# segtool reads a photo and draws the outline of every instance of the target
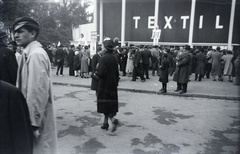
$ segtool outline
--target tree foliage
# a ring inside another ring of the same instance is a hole
[[[79,25],[92,22],[92,18],[93,14],[86,11],[89,6],[92,5],[91,1],[86,1],[83,3],[79,0],[61,0],[57,3],[52,0],[0,0],[0,19],[4,24],[5,28],[11,30],[11,26],[12,26],[15,19],[22,16],[28,16],[33,18],[37,20],[41,27],[41,31],[38,40],[45,44],[52,43],[56,43],[59,41],[62,43],[68,43],[72,38],[72,27],[75,27]]]

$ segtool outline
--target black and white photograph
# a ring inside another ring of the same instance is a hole
[[[0,154],[240,154],[240,149],[240,4],[240,0],[0,0]]]

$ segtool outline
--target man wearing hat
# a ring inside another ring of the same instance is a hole
[[[0,29],[0,80],[6,81],[7,82],[15,86],[16,85],[17,73],[18,64],[17,63],[16,58],[13,51],[12,51],[8,48],[7,47],[7,40],[8,36],[6,32],[5,32]]]
[[[22,92],[27,102],[29,108],[31,123],[33,131],[34,137],[34,145],[33,154],[55,154],[57,150],[56,145],[56,131],[53,110],[52,82],[51,81],[51,65],[46,51],[42,47],[42,46],[36,39],[39,33],[40,28],[38,23],[34,20],[28,17],[23,17],[16,20],[13,26],[14,38],[18,45],[23,47],[23,51],[21,60],[19,65],[17,85]]]
[[[60,69],[60,76],[63,76],[63,69],[64,63],[65,51],[63,49],[64,46],[62,45],[60,45],[58,49],[56,51],[56,55],[55,55],[57,66],[57,70],[56,75],[58,75]]]
[[[176,69],[174,74],[173,81],[176,81],[177,83],[177,89],[174,91],[180,91],[180,94],[186,93],[187,91],[187,86],[189,79],[190,67],[191,57],[190,50],[190,46],[186,44],[184,52],[178,56],[176,64]]]

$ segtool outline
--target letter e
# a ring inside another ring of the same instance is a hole
[[[154,16],[149,16],[148,19],[148,29],[153,29],[154,28],[155,18]]]

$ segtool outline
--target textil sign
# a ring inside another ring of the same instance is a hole
[[[193,30],[193,43],[228,43],[228,38],[229,28],[231,8],[231,0],[212,0],[210,1],[196,0],[196,5],[195,10]],[[189,39],[189,33],[191,14],[191,8],[192,0],[160,0],[159,2],[158,25],[162,32],[159,42],[174,42],[187,43]],[[137,41],[152,42],[151,38],[152,30],[154,27],[154,18],[155,0],[141,0],[137,1],[131,0],[126,0],[125,33],[125,40],[130,41]],[[103,31],[105,36],[113,37],[117,36],[121,36],[121,28],[116,28],[121,26],[121,1],[114,1],[116,2],[108,3],[104,4],[103,15],[103,24],[104,22]],[[237,15],[235,14],[234,26],[233,31],[233,43],[239,43],[239,36],[235,36],[239,31],[240,23]],[[236,13],[239,8],[239,2],[236,5]]]

